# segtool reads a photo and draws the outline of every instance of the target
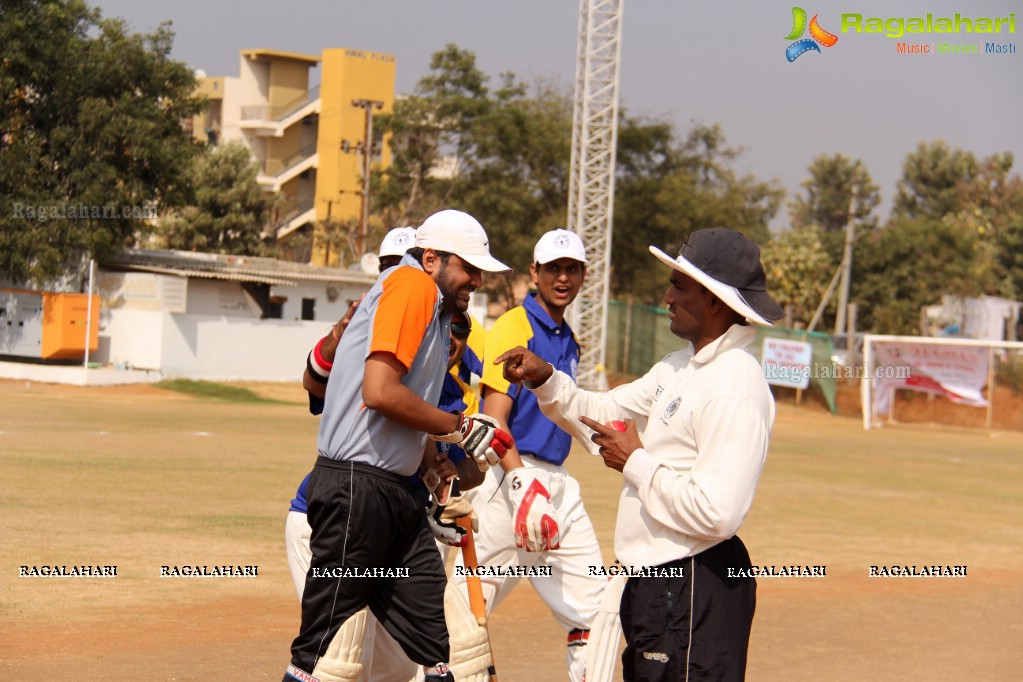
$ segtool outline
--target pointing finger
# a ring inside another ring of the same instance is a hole
[[[579,419],[584,425],[595,431],[602,436],[611,436],[614,431],[601,423],[589,418],[585,416],[580,416]]]

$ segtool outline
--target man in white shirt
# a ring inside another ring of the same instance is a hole
[[[662,680],[744,680],[749,637],[755,606],[755,579],[730,576],[747,574],[752,563],[736,533],[747,516],[766,456],[775,413],[774,402],[760,366],[750,350],[755,334],[749,323],[768,325],[782,317],[782,311],[767,293],[758,247],[734,230],[714,228],[694,232],[675,260],[653,246],[650,252],[672,268],[665,297],[671,331],[692,345],[663,358],[642,378],[603,394],[580,390],[571,379],[522,347],[499,356],[507,378],[533,390],[544,413],[579,439],[596,444],[606,466],[624,473],[614,543],[617,559],[632,572],[622,596],[620,615],[627,646],[623,654],[623,672],[626,682]]]

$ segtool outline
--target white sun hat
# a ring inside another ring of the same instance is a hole
[[[709,290],[730,308],[754,323],[769,326],[784,316],[784,312],[766,291],[766,275],[760,260],[760,248],[737,231],[725,228],[710,228],[692,232],[687,242],[683,244],[678,257],[674,259],[656,247],[650,245],[649,250],[658,260],[691,277]]]

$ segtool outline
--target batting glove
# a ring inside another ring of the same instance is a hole
[[[558,549],[560,545],[560,531],[554,508],[550,500],[550,476],[543,470],[536,468],[518,468],[509,473],[506,478],[510,497],[515,507],[514,526],[517,547],[526,549],[527,552],[540,552]]]
[[[435,496],[431,495],[431,507],[427,516],[429,524],[435,538],[439,541],[454,547],[464,547],[467,541],[465,529],[455,523],[461,517],[470,516],[472,520],[472,528],[474,532],[478,532],[479,524],[477,515],[471,504],[462,496],[450,497],[446,504],[439,504]]]
[[[429,434],[432,440],[457,444],[470,456],[475,460],[481,471],[486,471],[488,467],[497,465],[500,459],[514,443],[512,436],[501,428],[495,418],[482,414],[469,416],[459,413],[459,424],[455,431],[447,434]]]

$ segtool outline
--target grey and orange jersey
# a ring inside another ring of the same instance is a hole
[[[405,477],[414,474],[420,464],[427,434],[397,424],[364,404],[362,394],[366,361],[373,352],[390,352],[407,370],[401,382],[430,405],[437,405],[447,368],[448,349],[450,341],[450,314],[441,314],[441,291],[416,260],[406,255],[398,267],[385,271],[363,299],[340,341],[328,383],[318,437],[318,455],[335,460],[361,462]]]

